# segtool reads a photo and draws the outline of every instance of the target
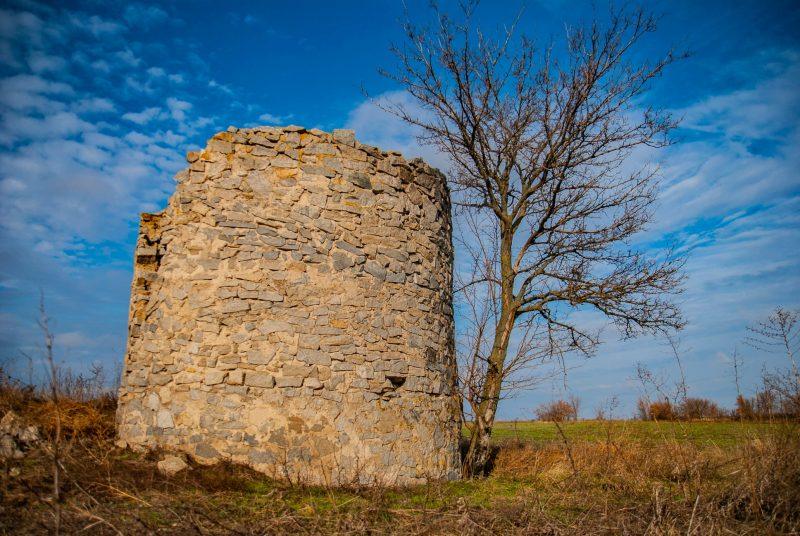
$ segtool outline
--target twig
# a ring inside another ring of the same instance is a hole
[[[560,425],[557,421],[553,421],[565,446],[565,449],[573,471],[573,475],[577,477],[577,471],[576,464],[574,460],[569,442]]]
[[[54,336],[50,330],[44,302],[44,294],[41,290],[40,297],[38,325],[42,331],[45,341],[45,357],[49,368],[50,378],[50,393],[54,408],[55,418],[55,436],[53,440],[52,451],[53,491],[55,524],[54,531],[56,535],[60,534],[61,518],[61,483],[60,466],[61,426],[60,403],[58,388],[58,373],[53,354],[54,342]]]
[[[692,512],[687,531],[687,536],[691,536],[693,523],[700,498],[700,494],[698,494],[694,503],[693,509]]]

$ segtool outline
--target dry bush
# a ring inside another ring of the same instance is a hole
[[[71,378],[72,384],[59,384],[58,410],[61,422],[61,431],[65,438],[97,436],[107,438],[113,437],[115,432],[113,415],[116,409],[116,392],[93,389],[91,397],[85,387],[75,388],[81,382],[75,382],[75,376],[65,375],[64,377]],[[55,429],[56,408],[52,398],[36,387],[24,384],[10,377],[0,368],[0,414],[10,410],[23,417],[27,424],[35,425],[47,437],[53,436]]]
[[[734,411],[735,416],[740,419],[744,419],[749,420],[754,419],[756,415],[753,402],[752,400],[747,398],[740,394],[736,398],[736,408]]]
[[[637,417],[641,420],[667,421],[676,420],[678,414],[675,408],[668,398],[654,402],[644,395],[637,400]]]
[[[115,412],[116,404],[116,399],[110,395],[97,400],[82,402],[67,398],[58,400],[62,431],[65,438],[95,436],[110,438],[115,434],[114,422],[107,417]],[[55,426],[54,418],[55,410],[54,403],[48,399],[35,404],[30,413],[33,420],[45,434],[49,435],[53,433]]]
[[[573,421],[577,420],[577,405],[563,400],[554,401],[543,403],[535,409],[535,414],[539,420],[556,422]]]
[[[650,420],[662,421],[675,420],[676,418],[676,413],[670,401],[666,399],[664,400],[650,403],[647,412]]]
[[[21,382],[11,377],[0,367],[0,411],[4,414],[10,410],[18,413],[26,408],[29,401],[35,395],[35,387],[22,384]]]
[[[740,474],[735,483],[729,486],[721,501],[722,508],[731,515],[743,520],[766,519],[775,529],[797,534],[800,529],[800,432],[796,424],[782,423],[776,431],[769,435],[746,443],[739,448]]]
[[[725,413],[716,403],[708,399],[702,398],[685,398],[679,405],[677,411],[678,416],[684,420],[715,420],[723,418]]]

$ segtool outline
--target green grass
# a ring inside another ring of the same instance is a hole
[[[631,439],[648,443],[656,443],[670,441],[691,442],[699,446],[708,445],[723,447],[735,446],[745,440],[760,436],[770,431],[774,425],[767,423],[728,421],[718,422],[664,422],[642,421],[579,421],[560,424],[568,440],[604,441],[610,431],[612,436],[623,435]],[[526,421],[502,421],[494,424],[493,439],[500,441],[515,439],[540,443],[548,443],[562,440],[555,425],[550,422]]]
[[[416,486],[404,488],[390,488],[383,493],[381,500],[385,509],[424,508],[443,508],[461,498],[469,506],[482,507],[490,507],[493,503],[514,498],[523,486],[523,482],[505,478],[493,478],[485,480],[472,480],[436,483],[430,486]],[[316,486],[287,487],[281,483],[265,479],[245,483],[243,492],[231,494],[226,500],[245,509],[257,509],[267,502],[279,501],[288,509],[301,515],[314,515],[331,511],[361,509],[368,505],[368,499],[364,497],[362,492],[344,488],[328,488]]]

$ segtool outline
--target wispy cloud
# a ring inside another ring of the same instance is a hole
[[[139,125],[143,125],[155,119],[161,112],[161,108],[157,107],[150,107],[138,112],[129,112],[122,115],[122,118],[137,124]]]
[[[164,22],[168,17],[167,11],[155,5],[147,5],[139,3],[132,3],[126,7],[123,15],[126,21],[135,26],[149,27]]]
[[[266,112],[259,115],[258,120],[259,124],[274,125],[278,125],[285,124],[292,119],[293,116],[291,114],[283,115],[279,115]]]
[[[208,82],[208,87],[212,89],[216,90],[228,95],[233,95],[234,91],[230,86],[220,83],[213,79]]]
[[[729,362],[712,357],[727,354],[742,340],[747,325],[765,316],[776,305],[800,307],[800,160],[798,122],[800,115],[800,56],[791,50],[774,54],[768,70],[750,86],[706,97],[675,113],[685,119],[679,134],[683,141],[661,153],[647,150],[636,153],[627,167],[632,168],[651,162],[660,164],[663,186],[652,228],[639,238],[645,246],[677,240],[688,256],[686,291],[682,305],[690,324],[682,335],[689,381],[697,395],[717,397],[723,404],[730,404],[735,395],[729,376]],[[615,338],[613,330],[605,329],[605,343],[594,360],[572,362],[580,367],[570,372],[567,383],[572,390],[583,394],[589,409],[610,395],[620,395],[626,415],[632,411],[637,393],[633,377],[635,363],[643,360],[674,374],[675,364],[670,348],[661,341],[648,338],[623,342]],[[356,130],[359,140],[424,158],[445,170],[448,162],[431,148],[418,145],[415,130],[380,107],[397,103],[416,113],[423,113],[409,95],[402,92],[387,92],[354,108],[346,125]],[[560,378],[551,391],[541,390],[509,400],[501,410],[505,417],[525,417],[532,407],[564,389]],[[602,328],[605,320],[596,313],[578,313],[582,325]],[[746,368],[754,383],[765,356],[751,356]],[[615,378],[615,389],[597,388],[597,378]]]
[[[412,114],[424,116],[425,112],[412,96],[403,91],[390,91],[367,100],[360,104],[349,113],[345,127],[355,130],[358,141],[375,145],[385,149],[399,151],[410,158],[415,157],[421,157],[434,166],[446,171],[449,165],[445,156],[439,153],[430,146],[421,145],[418,141],[418,136],[420,132],[386,110],[396,106],[401,106]]]
[[[129,272],[128,262],[138,212],[159,210],[173,187],[171,176],[183,166],[188,137],[211,127],[214,118],[195,113],[197,99],[207,97],[202,93],[193,95],[175,90],[190,80],[196,85],[201,59],[188,50],[185,58],[156,56],[138,42],[132,28],[152,27],[165,21],[166,12],[159,7],[136,4],[118,7],[125,12],[117,18],[30,3],[20,7],[0,10],[0,60],[8,70],[0,79],[0,294],[3,304],[16,304],[14,325],[27,325],[40,287],[44,289],[55,316],[62,320],[57,342],[79,362],[115,349],[119,358]],[[4,352],[32,346],[36,330],[4,329],[0,331],[0,346]],[[89,299],[93,307],[76,310],[75,305]],[[112,307],[105,320],[95,315],[105,307]],[[103,289],[102,293],[90,280],[94,279]],[[142,132],[130,131],[130,126],[141,128]]]

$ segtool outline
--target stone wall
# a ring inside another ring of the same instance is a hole
[[[352,131],[338,130],[332,134],[298,127],[273,128],[232,129],[215,135],[201,153],[188,153],[189,168],[177,174],[178,187],[162,213],[142,214],[131,297],[128,346],[117,414],[120,439],[134,447],[158,447],[187,452],[202,463],[226,459],[248,464],[273,476],[315,483],[350,483],[406,484],[458,476],[458,403],[456,399],[452,309],[452,253],[449,193],[443,176],[420,160],[406,161],[399,155],[356,142]]]

